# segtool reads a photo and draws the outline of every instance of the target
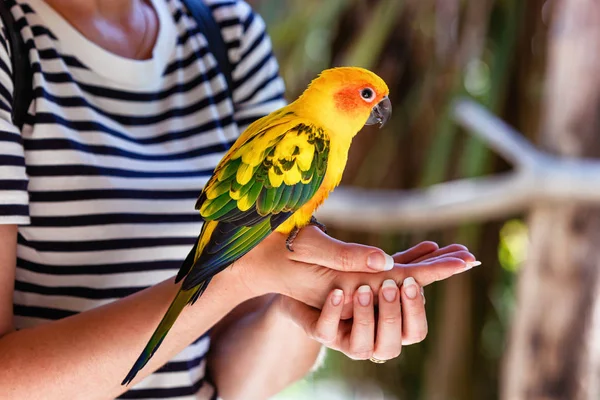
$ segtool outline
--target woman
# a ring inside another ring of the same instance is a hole
[[[0,301],[0,390],[3,398],[85,399],[100,398],[215,398],[234,399],[266,398],[305,374],[313,366],[322,342],[357,359],[386,360],[398,356],[402,345],[419,341],[427,334],[424,304],[417,281],[423,285],[464,270],[475,258],[458,244],[442,249],[428,242],[395,256],[395,263],[415,265],[383,272],[390,258],[377,248],[339,242],[310,227],[304,230],[294,244],[295,253],[285,251],[284,238],[274,235],[214,279],[201,299],[183,312],[165,342],[128,391],[120,383],[157,324],[177,289],[172,278],[198,234],[201,222],[193,207],[197,194],[226,149],[250,122],[283,105],[283,86],[263,23],[243,1],[211,0],[210,5],[224,36],[233,68],[233,102],[227,95],[224,82],[197,26],[180,0],[21,0],[4,2],[18,21],[32,63],[34,94],[28,123],[19,131],[10,120],[13,86],[6,35],[0,42]],[[379,301],[379,325],[375,334],[374,304]],[[396,284],[404,281],[401,293]],[[352,322],[339,320],[353,316]]]

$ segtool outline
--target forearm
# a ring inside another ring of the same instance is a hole
[[[3,399],[20,399],[29,398],[62,399],[70,398],[101,399],[114,398],[126,390],[120,383],[158,324],[179,287],[169,280],[111,304],[64,319],[28,329],[12,332],[0,338],[0,390]],[[193,307],[186,307],[160,348],[136,379],[135,383],[161,366],[206,331],[241,302],[245,300],[244,291],[237,288],[227,271],[214,278],[208,289]]]
[[[269,295],[253,301],[254,310],[226,325],[213,340],[208,364],[219,391],[220,396],[225,400],[244,399],[242,400],[265,399],[277,393],[293,382],[305,376],[315,362],[321,347],[319,343],[308,338],[305,332],[280,311],[277,301],[277,295]]]

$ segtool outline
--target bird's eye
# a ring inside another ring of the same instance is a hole
[[[373,89],[367,87],[367,88],[362,89],[360,92],[361,97],[368,102],[369,102],[373,101],[374,97],[375,97]]]

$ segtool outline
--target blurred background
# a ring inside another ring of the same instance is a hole
[[[330,66],[349,65],[361,66],[377,71],[389,85],[394,109],[393,118],[383,130],[369,128],[355,139],[343,184],[367,188],[421,188],[452,179],[480,176],[508,170],[510,166],[478,140],[455,124],[450,113],[450,102],[458,96],[467,96],[476,100],[536,143],[540,122],[540,109],[545,78],[547,45],[552,0],[249,0],[266,21],[288,90],[288,99],[293,99],[319,71]],[[341,230],[330,226],[330,234],[340,239],[377,245],[390,253],[406,248],[423,240],[433,240],[442,245],[458,242],[467,245],[483,263],[481,267],[426,288],[429,335],[423,343],[404,348],[400,358],[380,366],[364,361],[352,361],[335,352],[330,352],[322,369],[280,395],[276,399],[494,399],[499,397],[499,378],[515,301],[515,281],[528,250],[528,230],[524,215],[510,215],[504,219],[478,224],[465,224],[442,230],[380,234]]]

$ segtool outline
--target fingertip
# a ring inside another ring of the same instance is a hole
[[[398,287],[396,283],[393,279],[386,279],[382,284],[380,292],[380,297],[389,303],[395,302],[398,290]]]
[[[390,271],[394,266],[395,262],[392,256],[391,256],[386,253],[384,253],[385,261],[384,268],[383,266],[383,271]]]
[[[366,307],[370,305],[372,296],[372,291],[369,285],[362,285],[357,289],[356,294],[356,298],[358,302],[361,306]]]
[[[470,262],[465,262],[464,272],[478,266],[480,266],[482,263],[479,261],[468,261]]]
[[[469,251],[467,247],[461,244],[450,244],[452,245],[445,246],[443,249],[447,250],[448,252],[453,251],[451,252],[462,251]]]
[[[432,250],[436,250],[439,249],[439,245],[436,242],[432,241],[424,241],[419,244],[424,247],[430,247],[434,249]]]
[[[370,253],[367,257],[367,266],[371,269],[378,272],[385,271],[390,271],[394,266],[395,262],[393,257],[382,251],[378,250]]]
[[[339,289],[334,289],[331,294],[331,304],[335,307],[340,306],[344,297],[344,293],[343,290]]]
[[[419,291],[419,287],[414,278],[412,277],[408,277],[403,281],[402,288],[402,289],[405,295],[411,300],[412,300],[416,299]]]

